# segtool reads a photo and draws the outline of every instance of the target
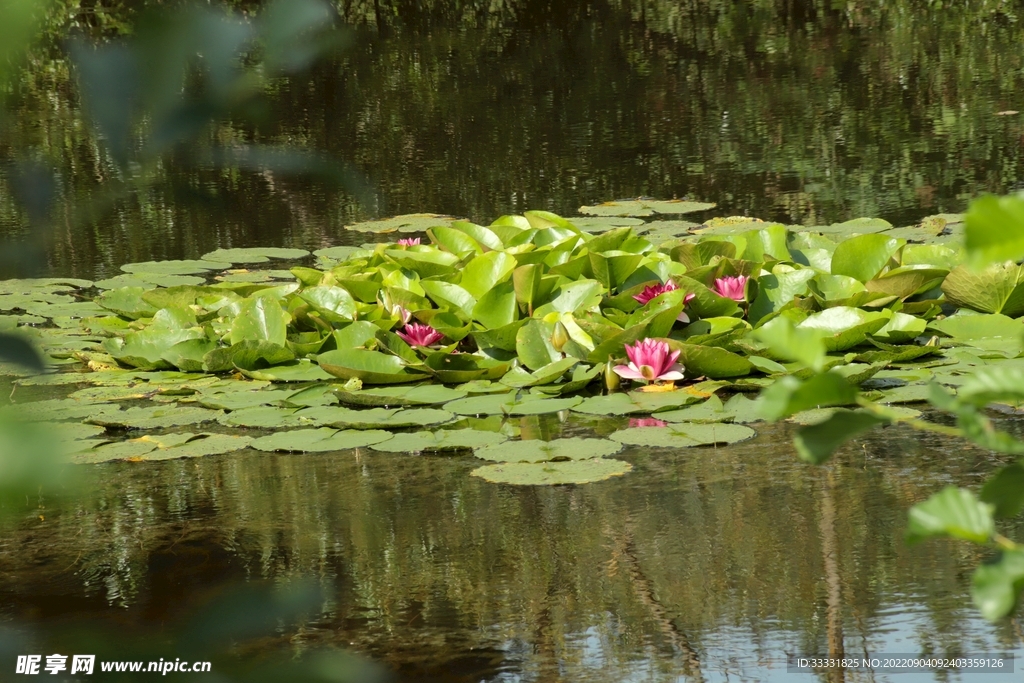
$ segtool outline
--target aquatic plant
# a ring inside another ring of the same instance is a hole
[[[670,351],[669,346],[666,342],[649,339],[645,339],[633,345],[625,345],[625,350],[630,364],[614,366],[614,370],[620,377],[647,382],[669,380],[680,380],[684,378],[682,365],[676,362],[679,357],[680,351]]]
[[[416,323],[405,324],[403,329],[396,334],[412,346],[427,347],[440,342],[445,337],[441,333],[428,325]]]
[[[714,279],[714,289],[716,293],[723,297],[729,298],[738,301],[746,301],[746,286],[748,279],[746,276],[741,275],[736,277],[728,276]]]
[[[678,289],[678,286],[670,280],[665,283],[646,286],[639,294],[633,295],[633,298],[642,305],[646,305],[650,301],[661,294]],[[694,295],[690,294],[688,299],[692,299]]]

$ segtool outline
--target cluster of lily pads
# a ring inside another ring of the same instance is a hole
[[[816,410],[814,403],[780,410],[769,391],[758,401],[746,397],[784,379],[838,375],[857,395],[886,404],[925,400],[931,380],[955,387],[978,365],[1013,362],[1024,350],[1024,270],[1012,263],[975,271],[961,264],[959,216],[936,216],[904,229],[873,218],[805,229],[736,216],[695,222],[660,217],[711,210],[711,203],[637,200],[581,207],[582,216],[569,220],[541,210],[501,218],[486,226],[428,213],[348,226],[388,241],[322,249],[220,249],[195,260],[127,264],[118,276],[95,282],[62,278],[0,282],[0,329],[22,329],[67,371],[18,379],[19,385],[90,385],[60,399],[15,404],[0,411],[37,420],[56,420],[76,462],[185,457],[252,448],[269,451],[331,451],[353,447],[412,452],[468,449],[492,463],[472,472],[491,481],[515,483],[580,483],[625,473],[630,464],[605,458],[627,445],[684,447],[737,441],[755,435],[744,423],[791,414],[798,423],[821,422],[836,409]],[[513,418],[547,413],[634,416],[630,426],[599,439],[519,440]],[[137,431],[205,425],[208,431],[135,435]],[[902,407],[889,414],[910,419],[919,413]]]

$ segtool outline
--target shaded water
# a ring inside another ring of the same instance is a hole
[[[99,618],[111,628],[156,633],[233,581],[311,576],[329,589],[323,610],[283,637],[301,648],[324,643],[352,647],[390,664],[408,680],[478,681],[787,680],[785,654],[827,653],[831,642],[844,642],[846,652],[1024,653],[1018,621],[990,627],[977,617],[965,592],[965,579],[980,556],[966,544],[930,543],[909,550],[902,541],[906,509],[946,483],[974,485],[996,464],[978,450],[925,439],[903,429],[887,429],[846,449],[830,469],[798,465],[784,429],[760,426],[757,440],[722,448],[628,450],[622,457],[636,465],[633,473],[594,485],[555,488],[499,486],[468,476],[475,458],[390,455],[364,450],[317,455],[268,455],[251,452],[197,460],[96,466],[89,496],[78,502],[43,501],[3,534],[0,598],[4,618],[46,626],[77,618]],[[548,433],[576,433],[595,424],[547,422]]]
[[[356,27],[349,50],[336,61],[276,86],[262,117],[222,125],[208,135],[208,143],[263,142],[305,146],[349,163],[371,182],[373,198],[363,208],[344,191],[267,172],[199,170],[176,158],[154,170],[160,183],[136,193],[99,221],[76,221],[72,210],[118,174],[82,118],[68,62],[57,46],[39,53],[10,97],[14,112],[0,156],[43,159],[62,173],[49,271],[89,278],[108,274],[126,262],[197,256],[218,247],[261,245],[317,247],[354,240],[341,227],[355,218],[434,210],[488,222],[502,214],[540,208],[571,215],[581,204],[629,196],[684,197],[720,202],[720,212],[811,225],[870,215],[909,225],[932,213],[962,211],[970,198],[986,191],[1003,192],[1024,183],[1024,115],[1005,113],[1024,109],[1024,25],[1015,19],[1020,4],[982,0],[968,6],[899,0],[881,3],[792,0],[721,1],[599,0],[559,3],[535,0],[421,2],[345,0],[341,11]],[[26,216],[15,209],[0,176],[0,235],[25,233]]]
[[[1011,652],[1024,657],[1020,622],[991,626],[978,619],[966,593],[971,570],[982,557],[966,544],[929,543],[908,549],[902,539],[907,508],[949,483],[975,486],[996,467],[987,453],[891,428],[850,445],[828,470],[798,464],[785,429],[760,426],[758,440],[721,449],[627,451],[635,470],[624,477],[582,487],[518,488],[493,485],[469,476],[473,458],[396,456],[366,451],[294,456],[243,453],[192,461],[95,466],[92,493],[85,500],[36,500],[0,534],[0,618],[41,630],[79,618],[97,618],[114,631],[158,632],[220,589],[241,580],[313,577],[329,590],[322,611],[280,637],[297,648],[328,643],[353,648],[386,662],[410,680],[476,681],[787,680],[785,653],[823,653],[840,641],[848,652]],[[1022,27],[1003,11],[926,10],[909,1],[833,9],[826,2],[606,2],[598,3],[498,2],[496,11],[413,12],[398,2],[382,33],[361,21],[374,13],[356,1],[345,5],[359,28],[346,56],[308,76],[281,84],[263,122],[224,125],[210,138],[302,143],[353,163],[374,183],[375,202],[362,208],[345,192],[267,173],[195,171],[171,162],[159,171],[164,181],[93,223],[62,219],[112,170],[82,121],[66,62],[56,48],[31,66],[16,93],[15,137],[5,142],[4,155],[27,149],[65,172],[47,269],[54,274],[99,277],[130,261],[197,256],[216,247],[270,245],[315,247],[358,240],[341,228],[354,218],[429,210],[486,219],[537,207],[569,214],[582,203],[623,196],[688,196],[719,201],[722,211],[810,225],[874,214],[904,225],[933,212],[962,210],[972,195],[1012,188],[1024,179],[1024,116],[999,113],[1024,107]],[[27,231],[0,178],[0,235],[17,236]],[[545,433],[603,430],[601,422],[553,423]],[[864,676],[862,680],[932,680],[932,676]]]

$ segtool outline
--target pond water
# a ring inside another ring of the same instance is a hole
[[[966,544],[902,542],[907,509],[948,483],[976,486],[996,468],[992,455],[969,446],[892,427],[851,444],[825,469],[798,463],[786,427],[757,426],[757,439],[727,447],[676,450],[633,448],[620,456],[635,466],[626,476],[579,487],[507,487],[468,477],[474,458],[394,455],[362,450],[316,455],[269,455],[248,451],[196,460],[95,465],[85,498],[32,501],[26,514],[6,518],[0,541],[0,620],[40,633],[85,619],[112,633],[160,634],[220,590],[241,581],[313,578],[327,593],[321,610],[265,646],[342,645],[388,664],[405,680],[512,681],[838,680],[825,675],[786,673],[786,654],[824,653],[841,642],[846,653],[1004,653],[1024,657],[1021,621],[990,625],[978,618],[967,593],[970,573],[983,556]],[[373,202],[362,206],[346,192],[268,173],[194,171],[172,163],[160,170],[164,182],[94,222],[56,221],[54,239],[45,247],[48,274],[94,278],[111,275],[125,262],[196,257],[217,247],[284,246],[311,248],[362,241],[342,226],[359,218],[429,210],[483,220],[536,207],[570,215],[581,203],[630,196],[688,197],[719,202],[718,211],[811,226],[870,214],[908,225],[929,214],[963,210],[970,196],[1019,187],[1024,178],[1024,115],[1005,112],[1024,109],[1024,27],[1001,4],[973,13],[903,2],[829,9],[829,2],[607,2],[507,2],[487,14],[468,2],[436,12],[387,3],[386,32],[361,23],[373,7],[344,3],[357,28],[350,50],[334,63],[280,85],[263,122],[227,124],[210,135],[307,145],[352,163],[373,185]],[[20,142],[66,171],[59,200],[67,208],[88,197],[109,168],[85,131],[66,63],[56,47],[31,67],[16,92],[13,131]],[[543,438],[605,430],[619,418],[588,420],[523,417],[523,431]],[[0,236],[16,239],[29,231],[0,177]],[[844,680],[935,680],[934,675],[864,673]]]

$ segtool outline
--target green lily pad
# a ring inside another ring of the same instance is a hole
[[[259,406],[276,404],[288,399],[293,392],[285,390],[263,390],[261,391],[243,391],[208,393],[201,394],[194,400],[200,406],[213,409],[234,411]]]
[[[334,376],[326,372],[318,365],[306,359],[299,360],[259,370],[241,370],[242,374],[252,379],[274,382],[303,382],[332,380]]]
[[[641,217],[656,214],[683,214],[704,211],[714,208],[717,204],[679,200],[650,200],[640,199],[605,202],[601,204],[579,207],[579,213],[597,216],[634,216]]]
[[[344,229],[362,232],[371,232],[381,234],[400,232],[406,233],[415,232],[425,232],[429,228],[441,226],[450,227],[455,218],[449,216],[430,213],[416,213],[346,225]]]
[[[454,419],[454,414],[446,410],[421,408],[411,409],[391,409],[377,408],[358,410],[343,407],[321,406],[300,410],[295,416],[300,419],[308,420],[312,424],[344,428],[367,429],[381,427],[397,428],[406,427],[416,427],[446,423]]]
[[[308,426],[314,425],[314,420],[297,416],[298,409],[273,406],[257,406],[250,408],[243,408],[218,417],[218,422],[228,426],[275,429],[285,427]]]
[[[629,463],[612,459],[593,459],[573,462],[519,463],[507,463],[482,466],[472,471],[470,475],[478,477],[492,483],[501,483],[513,485],[556,485],[585,484],[601,481],[626,474],[633,466]]]
[[[121,270],[127,273],[148,273],[164,275],[186,275],[205,274],[209,272],[222,270],[232,267],[230,262],[207,260],[180,260],[154,261],[125,264],[121,266]]]
[[[79,452],[72,457],[72,461],[80,464],[95,463],[117,460],[139,460],[152,461],[223,454],[243,449],[250,445],[251,437],[220,434],[197,434],[185,433],[143,437],[121,442],[102,445],[88,451]]]
[[[147,288],[156,287],[195,286],[206,283],[206,278],[200,276],[184,275],[174,275],[146,272],[138,272],[136,273],[127,273],[97,281],[94,285],[99,289],[107,290],[128,287],[140,287]]]
[[[304,258],[310,255],[309,251],[303,249],[264,247],[256,248],[239,248],[219,249],[203,255],[202,259],[205,261],[224,262],[232,264],[243,263],[261,263],[273,259],[280,259],[291,260]]]
[[[371,446],[375,450],[393,452],[403,452],[440,451],[478,448],[498,444],[506,441],[508,437],[502,433],[490,431],[482,431],[474,429],[452,429],[454,430],[423,431],[395,435],[393,439]]]
[[[595,396],[587,398],[572,407],[573,412],[594,415],[618,415],[645,414],[653,412],[645,407],[636,404],[627,393],[613,393],[605,396]]]
[[[252,448],[263,451],[308,452],[318,452],[337,451],[374,445],[390,440],[393,436],[390,432],[379,430],[339,430],[325,427],[314,429],[304,429],[284,431],[256,439],[250,444]]]
[[[5,418],[17,420],[39,421],[58,420],[75,420],[101,414],[115,414],[120,411],[120,407],[116,405],[100,405],[92,400],[62,399],[50,399],[48,400],[17,403],[0,407],[0,419]]]
[[[199,407],[156,406],[154,407],[137,407],[90,417],[84,422],[110,427],[118,427],[130,429],[154,429],[196,424],[216,420],[223,416],[223,412]]]
[[[879,331],[890,319],[885,313],[865,311],[861,309],[844,306],[836,306],[810,315],[796,327],[800,329],[809,329],[817,331],[823,335],[822,340],[827,351],[844,351],[864,342],[869,334]]]
[[[441,404],[460,399],[467,396],[469,392],[437,385],[420,385],[411,387],[403,386],[375,388],[357,391],[347,391],[339,388],[335,392],[341,402],[352,405],[371,406],[404,406]]]
[[[569,220],[577,228],[585,232],[604,232],[619,227],[644,225],[643,219],[621,216],[594,216],[592,217],[574,217]]]
[[[634,427],[621,430],[611,434],[609,438],[624,444],[639,446],[681,448],[717,444],[729,444],[750,438],[756,435],[755,431],[745,426],[734,424],[715,424],[678,423],[665,427]]]
[[[331,375],[345,379],[358,379],[367,384],[392,384],[410,382],[425,379],[425,374],[406,367],[406,362],[399,357],[359,348],[344,348],[320,354],[316,359],[322,369]]]
[[[512,405],[508,410],[508,414],[513,415],[537,415],[553,413],[572,408],[583,401],[583,397],[555,398],[536,398],[532,396],[528,396],[521,401]]]
[[[583,460],[603,457],[617,453],[622,448],[621,444],[607,439],[572,437],[555,439],[550,441],[532,440],[511,441],[482,447],[474,449],[474,455],[478,458],[500,462],[539,462],[557,460]]]

